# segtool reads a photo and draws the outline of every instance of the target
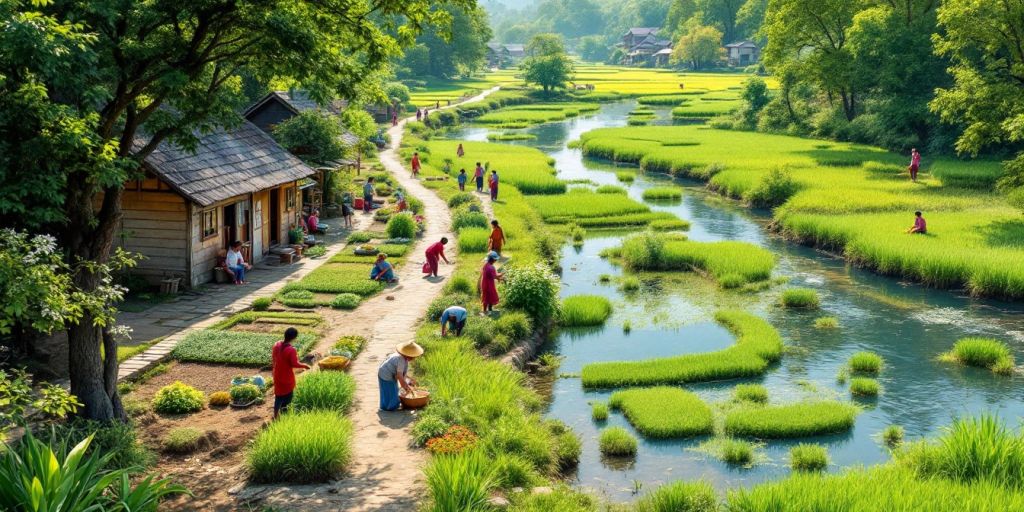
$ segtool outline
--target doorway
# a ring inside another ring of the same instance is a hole
[[[224,249],[228,249],[233,242],[238,239],[238,235],[236,223],[236,206],[232,204],[224,206],[223,217],[223,233],[225,234]]]
[[[279,245],[281,233],[280,224],[280,189],[276,188],[270,191],[269,207],[270,219],[269,225],[270,229],[270,246]]]

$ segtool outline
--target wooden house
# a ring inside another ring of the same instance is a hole
[[[211,281],[219,252],[235,240],[243,241],[248,262],[259,261],[276,246],[288,244],[288,228],[300,221],[301,203],[300,184],[316,172],[275,142],[269,135],[250,122],[244,121],[237,127],[201,135],[194,152],[165,142],[144,160],[145,179],[126,183],[122,204],[123,215],[120,245],[128,250],[146,256],[133,271],[154,283],[169,277],[181,277],[183,286],[195,286]]]
[[[756,64],[759,60],[760,54],[760,50],[756,43],[747,40],[726,44],[724,47],[726,51],[726,56],[730,66],[746,66]]]

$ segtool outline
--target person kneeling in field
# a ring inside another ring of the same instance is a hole
[[[412,387],[417,385],[415,380],[407,376],[409,363],[424,353],[423,347],[412,341],[396,345],[396,351],[387,357],[378,368],[378,377],[380,393],[380,409],[386,411],[393,411],[399,409],[400,403],[398,390],[399,386],[408,393],[412,391]]]
[[[922,215],[922,211],[916,211],[915,214],[916,218],[913,226],[908,229],[907,233],[914,234],[927,234],[927,227],[926,222]]]
[[[384,281],[390,283],[397,281],[392,265],[387,260],[387,254],[383,253],[379,253],[373,267],[371,268],[370,279],[377,281]]]
[[[445,337],[450,330],[456,336],[461,336],[467,320],[468,314],[466,308],[459,306],[451,306],[443,311],[440,317],[441,329],[441,336]]]

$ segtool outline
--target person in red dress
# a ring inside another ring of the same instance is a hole
[[[446,264],[450,264],[444,253],[444,246],[448,243],[448,239],[446,237],[442,237],[439,242],[434,243],[428,247],[425,253],[427,261],[423,269],[424,273],[437,278],[439,266],[439,261],[443,259]]]
[[[417,176],[420,171],[421,165],[419,157],[418,152],[414,152],[414,154],[411,160],[411,165],[413,176]]]
[[[296,349],[291,344],[299,334],[296,328],[289,328],[285,331],[283,340],[276,343],[272,349],[272,372],[275,397],[273,418],[277,419],[281,412],[286,412],[293,397],[293,393],[296,383],[294,369],[300,368],[309,370],[309,366],[299,362]]]
[[[912,181],[917,182],[917,176],[920,166],[921,156],[916,148],[912,148],[911,157],[911,162],[908,168]]]
[[[504,278],[504,274],[497,272],[494,266],[494,262],[498,260],[499,256],[497,252],[492,251],[487,255],[487,260],[481,272],[480,286],[482,306],[485,313],[493,311],[493,307],[498,304],[499,298],[495,282],[500,281]]]

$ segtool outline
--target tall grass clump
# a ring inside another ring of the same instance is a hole
[[[599,447],[602,454],[608,456],[632,456],[636,454],[638,443],[636,438],[623,427],[614,426],[602,430],[599,439]]]
[[[815,319],[814,323],[814,327],[818,329],[838,329],[840,324],[838,318],[833,316],[826,316]]]
[[[944,429],[943,433],[936,441],[925,441],[909,444],[895,454],[897,463],[912,470],[920,477],[940,477],[963,483],[985,481],[1004,487],[1020,490],[1024,487],[1024,437],[1018,432],[1010,431],[1002,421],[992,415],[984,415],[977,418],[959,419]]]
[[[460,253],[482,253],[486,251],[490,233],[489,229],[473,227],[475,228],[464,228],[458,232],[458,248]]]
[[[591,403],[592,419],[595,421],[604,421],[608,418],[609,410],[608,404],[605,402],[595,401]]]
[[[626,171],[619,171],[615,173],[617,178],[620,182],[627,183],[631,183],[635,180],[636,176],[636,172]]]
[[[790,449],[790,462],[791,468],[795,471],[819,471],[827,468],[829,461],[828,452],[826,447],[816,444],[810,444],[802,443],[795,446]]]
[[[790,288],[782,292],[781,300],[782,306],[789,308],[810,309],[819,308],[820,300],[816,291],[812,289],[804,288]]]
[[[989,369],[996,374],[1012,374],[1014,366],[1014,358],[1010,349],[1006,343],[991,338],[969,337],[958,340],[951,351],[941,354],[940,359],[944,361],[955,362],[963,365]]]
[[[626,276],[621,279],[620,285],[620,289],[625,292],[633,292],[638,291],[641,287],[641,282],[639,278],[635,276]]]
[[[704,481],[688,482],[679,481],[667,484],[662,486],[638,500],[635,506],[635,512],[714,512],[719,510],[716,493],[710,484]]]
[[[342,472],[350,461],[352,430],[351,422],[332,411],[312,411],[286,414],[271,423],[257,435],[247,456],[247,464],[253,479],[258,482],[271,483],[284,482],[303,483],[324,482]]]
[[[860,409],[854,405],[842,402],[826,400],[827,401],[813,401],[774,406],[749,406],[737,408],[727,412],[725,420],[725,431],[728,435],[766,439],[771,438],[792,438],[843,432],[853,427],[854,421]]]
[[[769,366],[781,358],[783,349],[782,339],[777,330],[763,319],[743,311],[721,311],[715,314],[716,320],[736,335],[737,340],[735,345],[721,351],[633,361],[591,363],[584,366],[581,373],[582,382],[585,387],[598,388],[703,382],[762,375]]]
[[[889,425],[882,431],[882,439],[886,446],[890,448],[895,448],[902,444],[905,436],[905,430],[902,426],[896,425]]]
[[[602,185],[596,188],[596,192],[600,194],[625,194],[627,193],[626,189],[620,186],[612,185]]]
[[[612,313],[612,304],[606,297],[595,295],[577,295],[565,298],[562,303],[560,323],[564,326],[570,327],[577,326],[591,326],[602,325]]]
[[[347,373],[336,371],[316,371],[304,373],[296,383],[292,405],[297,411],[308,410],[329,410],[344,413],[348,411],[353,402],[356,384],[353,377]]]
[[[459,454],[434,456],[425,471],[430,495],[430,502],[425,509],[434,512],[466,511],[489,510],[488,500],[491,490],[498,484],[495,473],[496,466],[486,454],[479,450],[470,450]]]
[[[850,391],[852,395],[860,397],[876,397],[880,391],[880,385],[876,379],[861,377],[851,379],[850,384]]]
[[[880,372],[883,365],[883,358],[879,355],[873,352],[867,351],[861,351],[850,356],[847,363],[848,368],[853,373],[872,375],[876,375]]]
[[[644,436],[655,438],[679,438],[711,433],[713,424],[711,408],[695,394],[676,387],[661,387],[628,389],[613,393],[608,401],[612,409],[621,410],[632,425]]]
[[[546,265],[538,263],[534,265],[524,266],[514,266],[505,271],[505,276],[502,286],[502,299],[506,307],[523,311],[530,315],[535,322],[543,322],[557,315],[559,311],[558,295],[559,291],[559,280]]]
[[[656,234],[647,232],[626,238],[621,247],[621,256],[623,264],[627,267],[636,270],[693,270],[705,272],[717,280],[736,281],[738,276],[744,283],[770,279],[775,263],[775,257],[771,252],[749,243],[733,241],[709,242],[698,242],[687,240],[674,240],[663,234]]]
[[[757,403],[767,403],[769,398],[767,389],[765,386],[758,384],[739,384],[734,389],[733,396],[736,401],[745,401]]]
[[[670,186],[656,186],[644,190],[642,197],[646,200],[677,200],[682,198],[682,190],[680,187]]]
[[[388,221],[386,227],[386,231],[389,238],[413,238],[416,234],[416,224],[411,214],[403,213],[392,215]]]

